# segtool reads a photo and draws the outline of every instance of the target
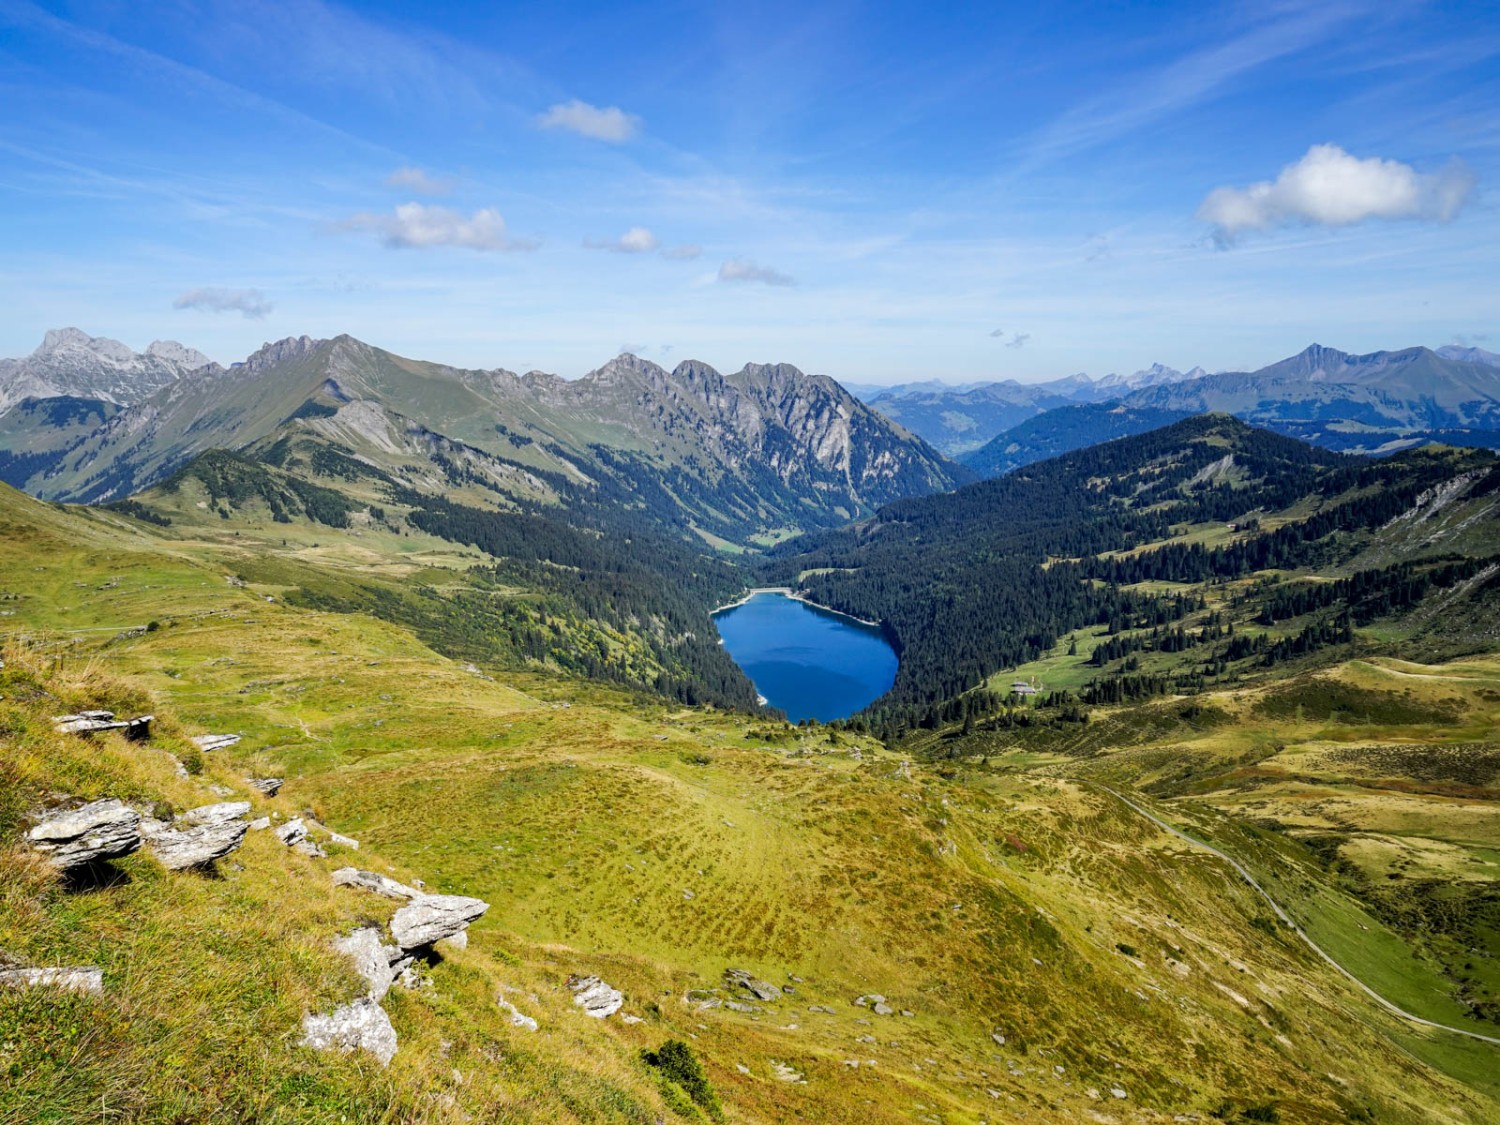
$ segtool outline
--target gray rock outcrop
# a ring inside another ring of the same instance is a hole
[[[366,995],[327,1014],[309,1014],[303,1018],[303,1045],[320,1050],[337,1050],[345,1052],[364,1050],[375,1056],[382,1066],[388,1065],[397,1048],[397,1038],[388,1016],[376,1000]]]
[[[202,751],[206,753],[228,748],[241,741],[241,736],[237,734],[226,734],[220,735],[209,734],[192,737],[191,741]]]
[[[268,797],[275,797],[285,783],[283,778],[250,778],[249,783],[254,789]]]
[[[379,928],[368,926],[357,930],[348,936],[335,939],[333,947],[353,960],[355,970],[369,986],[368,998],[378,1001],[383,999],[394,981],[412,962],[412,958],[397,946],[384,944]]]
[[[89,994],[97,994],[103,991],[102,969],[95,967],[82,966],[76,967],[26,968],[12,968],[0,969],[0,987],[17,988],[44,987]]]
[[[303,820],[299,817],[290,820],[275,829],[275,836],[288,846],[292,846],[305,840],[308,834],[307,828]]]
[[[384,875],[351,867],[345,867],[335,871],[331,877],[335,885],[357,887],[393,899],[413,899],[421,897],[421,892]]]
[[[754,978],[747,970],[731,968],[724,971],[723,978],[726,988],[737,989],[763,1002],[773,1002],[781,999],[783,993],[779,986]]]
[[[95,861],[121,857],[136,852],[141,847],[140,815],[115,798],[92,802],[78,809],[49,817],[29,831],[28,839],[34,848],[46,854],[55,866],[64,870],[82,866]]]
[[[182,870],[205,866],[239,848],[250,826],[243,819],[250,810],[249,802],[224,802],[192,809],[178,818],[178,823],[187,826],[181,829],[153,820],[143,820],[141,829],[150,849],[160,862],[170,870]]]
[[[568,985],[574,996],[574,1004],[582,1008],[586,1015],[593,1018],[604,1019],[618,1011],[623,1006],[624,1000],[623,994],[610,986],[597,976],[575,977],[569,978]]]
[[[426,947],[460,932],[489,909],[489,905],[478,899],[452,895],[421,895],[397,911],[390,923],[391,934],[398,945],[407,950]]]

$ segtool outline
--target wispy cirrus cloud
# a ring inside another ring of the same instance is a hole
[[[1374,219],[1449,222],[1459,213],[1472,191],[1477,179],[1465,165],[1455,161],[1436,173],[1422,173],[1406,163],[1377,157],[1359,158],[1332,144],[1313,145],[1302,158],[1284,167],[1274,181],[1260,181],[1243,188],[1226,186],[1214,189],[1202,202],[1196,216],[1212,225],[1214,238],[1223,247],[1245,234],[1291,225],[1342,227]]]
[[[448,195],[453,189],[453,182],[451,178],[434,176],[419,167],[407,165],[398,168],[385,178],[385,184],[390,187],[430,196]]]
[[[247,319],[264,319],[275,307],[259,289],[236,289],[216,287],[201,287],[188,290],[174,300],[173,307],[180,310],[189,309],[214,313],[237,312]]]
[[[597,107],[577,98],[567,102],[555,104],[536,118],[537,122],[542,128],[566,130],[586,137],[611,143],[621,143],[633,139],[640,130],[642,119],[617,107]]]
[[[694,260],[702,255],[702,247],[697,244],[680,244],[662,250],[663,257],[673,260]]]
[[[660,241],[649,229],[641,226],[633,226],[616,239],[599,241],[595,240],[586,240],[584,244],[587,248],[605,250],[618,253],[638,254],[651,252],[660,246]]]
[[[723,262],[717,274],[717,281],[724,283],[758,283],[773,286],[790,286],[795,284],[795,279],[786,274],[771,268],[759,266],[751,260],[736,258]]]
[[[341,229],[374,233],[388,247],[400,249],[446,247],[470,249],[481,252],[531,250],[538,246],[534,240],[510,238],[502,215],[493,208],[480,209],[468,216],[446,207],[411,202],[397,206],[391,214],[359,213],[340,223]]]

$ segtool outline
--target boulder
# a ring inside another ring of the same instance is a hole
[[[388,898],[397,899],[413,899],[421,897],[421,892],[384,875],[351,867],[345,867],[335,871],[332,876],[335,885],[356,887],[368,890]]]
[[[408,950],[430,946],[435,942],[451,937],[464,929],[488,910],[489,905],[478,899],[452,895],[421,895],[397,911],[390,923],[391,934],[401,948]]]
[[[271,819],[267,815],[254,820],[249,823],[250,830],[259,831],[270,828],[271,824]]]
[[[143,740],[149,737],[149,727],[155,716],[141,716],[125,721],[117,721],[113,712],[100,710],[91,710],[73,714],[53,717],[55,729],[60,733],[70,733],[83,735],[112,730],[119,730],[129,739],[135,741]]]
[[[231,819],[212,822],[179,830],[151,821],[143,822],[143,833],[151,851],[162,864],[170,870],[182,870],[205,866],[239,848],[249,827],[244,821]]]
[[[358,850],[360,846],[359,842],[355,839],[346,836],[339,833],[330,831],[329,836],[329,842],[356,850]]]
[[[304,821],[299,817],[290,820],[275,829],[275,836],[288,846],[292,846],[306,839],[308,831]]]
[[[30,830],[27,838],[37,850],[45,853],[56,867],[66,870],[96,861],[129,855],[141,847],[140,814],[113,798],[93,802],[75,810],[50,817]]]
[[[778,1001],[783,994],[779,986],[755,978],[746,970],[730,968],[725,970],[723,977],[726,987],[733,989],[739,989],[759,1000],[766,1002]]]
[[[369,986],[368,997],[377,1001],[384,997],[395,980],[410,964],[412,960],[398,946],[384,944],[378,927],[368,926],[357,930],[348,936],[335,939],[334,948],[349,957],[354,963],[355,970]]]
[[[310,839],[301,839],[292,845],[293,849],[302,854],[311,858],[321,858],[326,857],[326,852],[321,845]]]
[[[569,977],[568,986],[574,994],[574,1004],[582,1008],[586,1015],[593,1018],[604,1019],[618,1011],[623,1005],[624,998],[622,993],[611,987],[596,976],[577,977]]]
[[[466,949],[468,944],[468,937],[467,930],[463,930],[442,941],[441,944],[447,949],[457,951]]]
[[[284,778],[252,778],[248,780],[252,788],[268,797],[275,797],[284,784]]]
[[[0,969],[0,987],[17,988],[48,987],[66,991],[91,994],[97,994],[103,992],[102,970],[96,967],[18,968]]]
[[[364,1050],[375,1056],[382,1066],[388,1065],[397,1048],[396,1034],[387,1015],[376,1001],[366,995],[327,1014],[308,1014],[303,1021],[303,1045],[319,1050],[337,1050],[345,1052]]]

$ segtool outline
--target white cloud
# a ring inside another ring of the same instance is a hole
[[[1454,218],[1465,203],[1475,183],[1475,176],[1458,161],[1433,174],[1418,173],[1411,165],[1375,157],[1359,159],[1333,144],[1313,145],[1301,159],[1283,168],[1275,181],[1261,181],[1244,188],[1221,187],[1210,192],[1198,209],[1197,217],[1213,225],[1215,240],[1227,245],[1246,232],[1261,231],[1296,223],[1344,227],[1371,219],[1411,219],[1446,222]]]
[[[360,213],[341,223],[344,229],[369,231],[378,235],[386,246],[396,248],[456,247],[484,251],[529,250],[536,247],[535,241],[511,239],[507,234],[505,222],[499,212],[489,208],[478,210],[469,216],[445,207],[412,202],[397,206],[391,214]]]
[[[258,289],[232,289],[213,287],[202,287],[188,290],[174,300],[173,307],[177,309],[194,309],[207,312],[238,312],[247,319],[262,319],[272,311],[273,305]]]
[[[444,177],[434,177],[421,168],[413,166],[401,166],[394,171],[384,180],[387,186],[430,196],[450,194],[453,186],[452,180]]]
[[[674,260],[694,260],[702,254],[702,246],[695,244],[682,244],[662,250],[663,257]]]
[[[640,118],[615,107],[598,108],[577,98],[567,102],[555,104],[536,119],[542,128],[560,128],[591,138],[613,143],[623,143],[637,135],[641,123]]]
[[[583,244],[588,248],[608,250],[619,253],[644,253],[656,250],[661,243],[649,229],[635,225],[617,239],[605,241],[587,241]]]
[[[734,282],[759,283],[775,286],[787,286],[795,284],[793,278],[776,270],[766,267],[761,267],[746,259],[731,259],[722,263],[716,279],[720,282]]]

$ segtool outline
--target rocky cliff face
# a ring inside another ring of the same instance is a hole
[[[91,336],[75,328],[48,330],[41,345],[27,357],[0,360],[0,414],[25,398],[77,397],[127,406],[140,401],[192,372],[214,366],[211,360],[200,352],[174,341],[155,341],[139,354],[117,340]]]

